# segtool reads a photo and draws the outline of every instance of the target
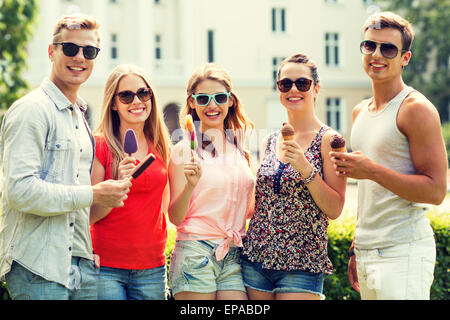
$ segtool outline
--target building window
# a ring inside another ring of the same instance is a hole
[[[212,30],[208,30],[207,35],[207,46],[208,62],[214,62],[214,31]]]
[[[161,55],[161,37],[158,33],[156,36],[155,34],[155,58],[156,60],[160,60],[162,58]]]
[[[111,59],[116,60],[118,57],[118,38],[116,33],[112,33],[114,34],[111,34]]]
[[[342,104],[341,98],[327,98],[326,101],[326,111],[327,123],[330,127],[339,132],[343,131],[342,130]]]
[[[326,33],[325,36],[325,62],[328,67],[335,67],[339,66],[340,62],[339,49],[339,34],[337,33]]]
[[[286,58],[282,57],[273,57],[272,60],[272,72],[273,86],[273,90],[276,91],[277,89],[277,75],[280,63]]]
[[[277,33],[284,33],[286,30],[286,9],[284,8],[272,8],[272,32]]]

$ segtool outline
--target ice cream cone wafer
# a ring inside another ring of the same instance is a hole
[[[346,143],[345,138],[337,134],[335,134],[331,137],[330,141],[330,145],[332,149],[332,151],[337,152],[345,152],[347,151],[345,145]]]
[[[284,124],[283,122],[283,128],[282,126],[281,133],[282,135],[284,140],[293,140],[294,138],[294,129],[290,124],[285,122]]]

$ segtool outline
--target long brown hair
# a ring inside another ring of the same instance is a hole
[[[132,74],[136,75],[142,78],[148,87],[151,89],[149,78],[144,70],[136,66],[127,64],[123,64],[118,66],[112,71],[107,80],[104,91],[101,121],[99,125],[94,131],[94,135],[102,136],[105,140],[107,145],[113,156],[112,172],[111,173],[112,177],[116,179],[118,175],[118,164],[125,156],[120,134],[120,119],[117,111],[113,110],[114,99],[120,80],[125,76]],[[169,139],[169,134],[160,111],[157,107],[154,90],[151,99],[152,108],[151,112],[144,125],[144,135],[152,142],[159,153],[164,163],[168,164],[171,143]]]
[[[247,117],[240,101],[233,89],[231,78],[227,71],[221,66],[214,63],[207,63],[195,71],[189,79],[187,87],[187,96],[186,103],[180,117],[180,126],[186,129],[185,122],[186,115],[190,114],[195,123],[199,123],[200,120],[195,109],[190,108],[190,101],[198,85],[203,81],[208,79],[219,82],[225,87],[227,91],[231,93],[230,98],[233,102],[232,106],[228,109],[228,113],[224,121],[224,131],[226,134],[226,138],[229,142],[233,143],[244,156],[249,164],[250,162],[250,154],[244,147],[245,137],[247,129],[254,129],[254,124]],[[212,143],[208,137],[200,132],[196,125],[197,137],[201,150],[211,150],[212,157],[216,155],[216,151]],[[198,149],[197,153],[201,156]]]

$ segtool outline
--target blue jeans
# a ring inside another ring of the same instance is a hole
[[[165,300],[166,296],[166,269],[164,264],[163,266],[149,269],[135,270],[106,267],[100,267],[100,275],[98,283],[98,300]]]
[[[94,261],[78,257],[72,257],[71,264],[71,270],[69,288],[55,282],[46,280],[40,276],[33,273],[16,262],[13,262],[11,269],[6,275],[7,288],[12,299],[17,300],[97,300],[97,288],[98,270],[94,265]]]

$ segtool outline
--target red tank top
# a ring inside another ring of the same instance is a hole
[[[132,185],[122,208],[113,208],[108,215],[91,226],[91,234],[94,252],[100,256],[100,262],[102,266],[126,269],[146,269],[158,267],[165,264],[165,257],[164,252],[167,238],[166,219],[161,207],[164,190],[168,180],[167,168],[152,143],[149,143],[149,152],[155,153],[156,159],[137,179],[132,179]],[[112,155],[103,137],[96,136],[95,154],[105,169],[105,180],[111,179]]]

